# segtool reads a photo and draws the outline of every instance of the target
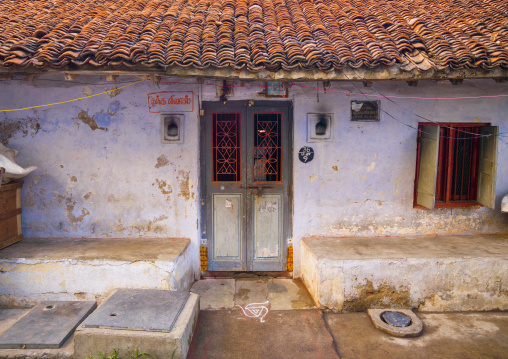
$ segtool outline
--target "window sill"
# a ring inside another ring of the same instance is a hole
[[[447,208],[463,208],[467,207],[478,208],[484,207],[482,205],[475,201],[471,201],[463,202],[458,201],[456,202],[442,203],[436,202],[434,209]],[[414,204],[412,208],[419,209],[429,209],[425,207],[418,204]]]

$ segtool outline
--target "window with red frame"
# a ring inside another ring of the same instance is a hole
[[[484,123],[420,123],[418,130],[417,161],[415,183],[414,204],[428,208],[458,206],[467,206],[473,204],[483,204],[489,207],[493,207],[495,192],[495,172],[498,128]]]

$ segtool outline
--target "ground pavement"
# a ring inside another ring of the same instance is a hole
[[[232,278],[228,279],[207,279],[196,282],[191,290],[201,296],[201,309],[188,356],[193,359],[292,358],[358,359],[373,358],[446,358],[496,358],[503,359],[508,358],[508,312],[415,313],[423,321],[424,331],[422,337],[405,339],[393,337],[375,329],[366,313],[338,313],[324,312],[316,308],[304,286],[299,280],[268,278]],[[59,349],[0,349],[0,358],[36,358],[83,359],[73,357],[73,336]],[[0,308],[0,334],[26,313],[27,309]],[[149,352],[151,348],[141,348]]]
[[[508,358],[508,312],[454,313],[416,313],[424,324],[424,334],[417,338],[397,338],[376,330],[365,312],[348,314],[325,312],[316,309],[309,295],[299,281],[288,279],[276,279],[259,278],[255,279],[209,279],[196,282],[191,290],[201,295],[201,310],[188,358],[198,359],[213,358],[334,358],[355,359],[378,358],[476,358]]]

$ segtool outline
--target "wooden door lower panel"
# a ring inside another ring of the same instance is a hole
[[[261,196],[254,196],[252,241],[253,251],[253,270],[279,271],[284,269],[284,254],[283,235],[284,231],[283,222],[283,213],[284,209],[283,202],[283,194],[264,194]]]
[[[212,194],[213,208],[213,238],[214,242],[213,247],[213,263],[217,264],[212,270],[220,269],[243,270],[244,256],[244,250],[242,241],[243,233],[243,201],[242,194],[238,193],[231,193],[227,194]]]

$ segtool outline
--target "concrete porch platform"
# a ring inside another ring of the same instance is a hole
[[[52,239],[25,239],[0,251],[0,306],[27,306],[50,300],[95,300],[100,301],[116,288],[149,289],[188,290],[194,281],[195,276],[190,249],[190,239],[163,239]]]
[[[470,236],[408,237],[362,238],[342,238],[310,237],[302,240],[302,265],[303,281],[316,302],[323,308],[328,308],[334,311],[363,311],[369,308],[398,307],[408,307],[417,308],[421,311],[464,311],[508,309],[508,235],[475,235]]]

